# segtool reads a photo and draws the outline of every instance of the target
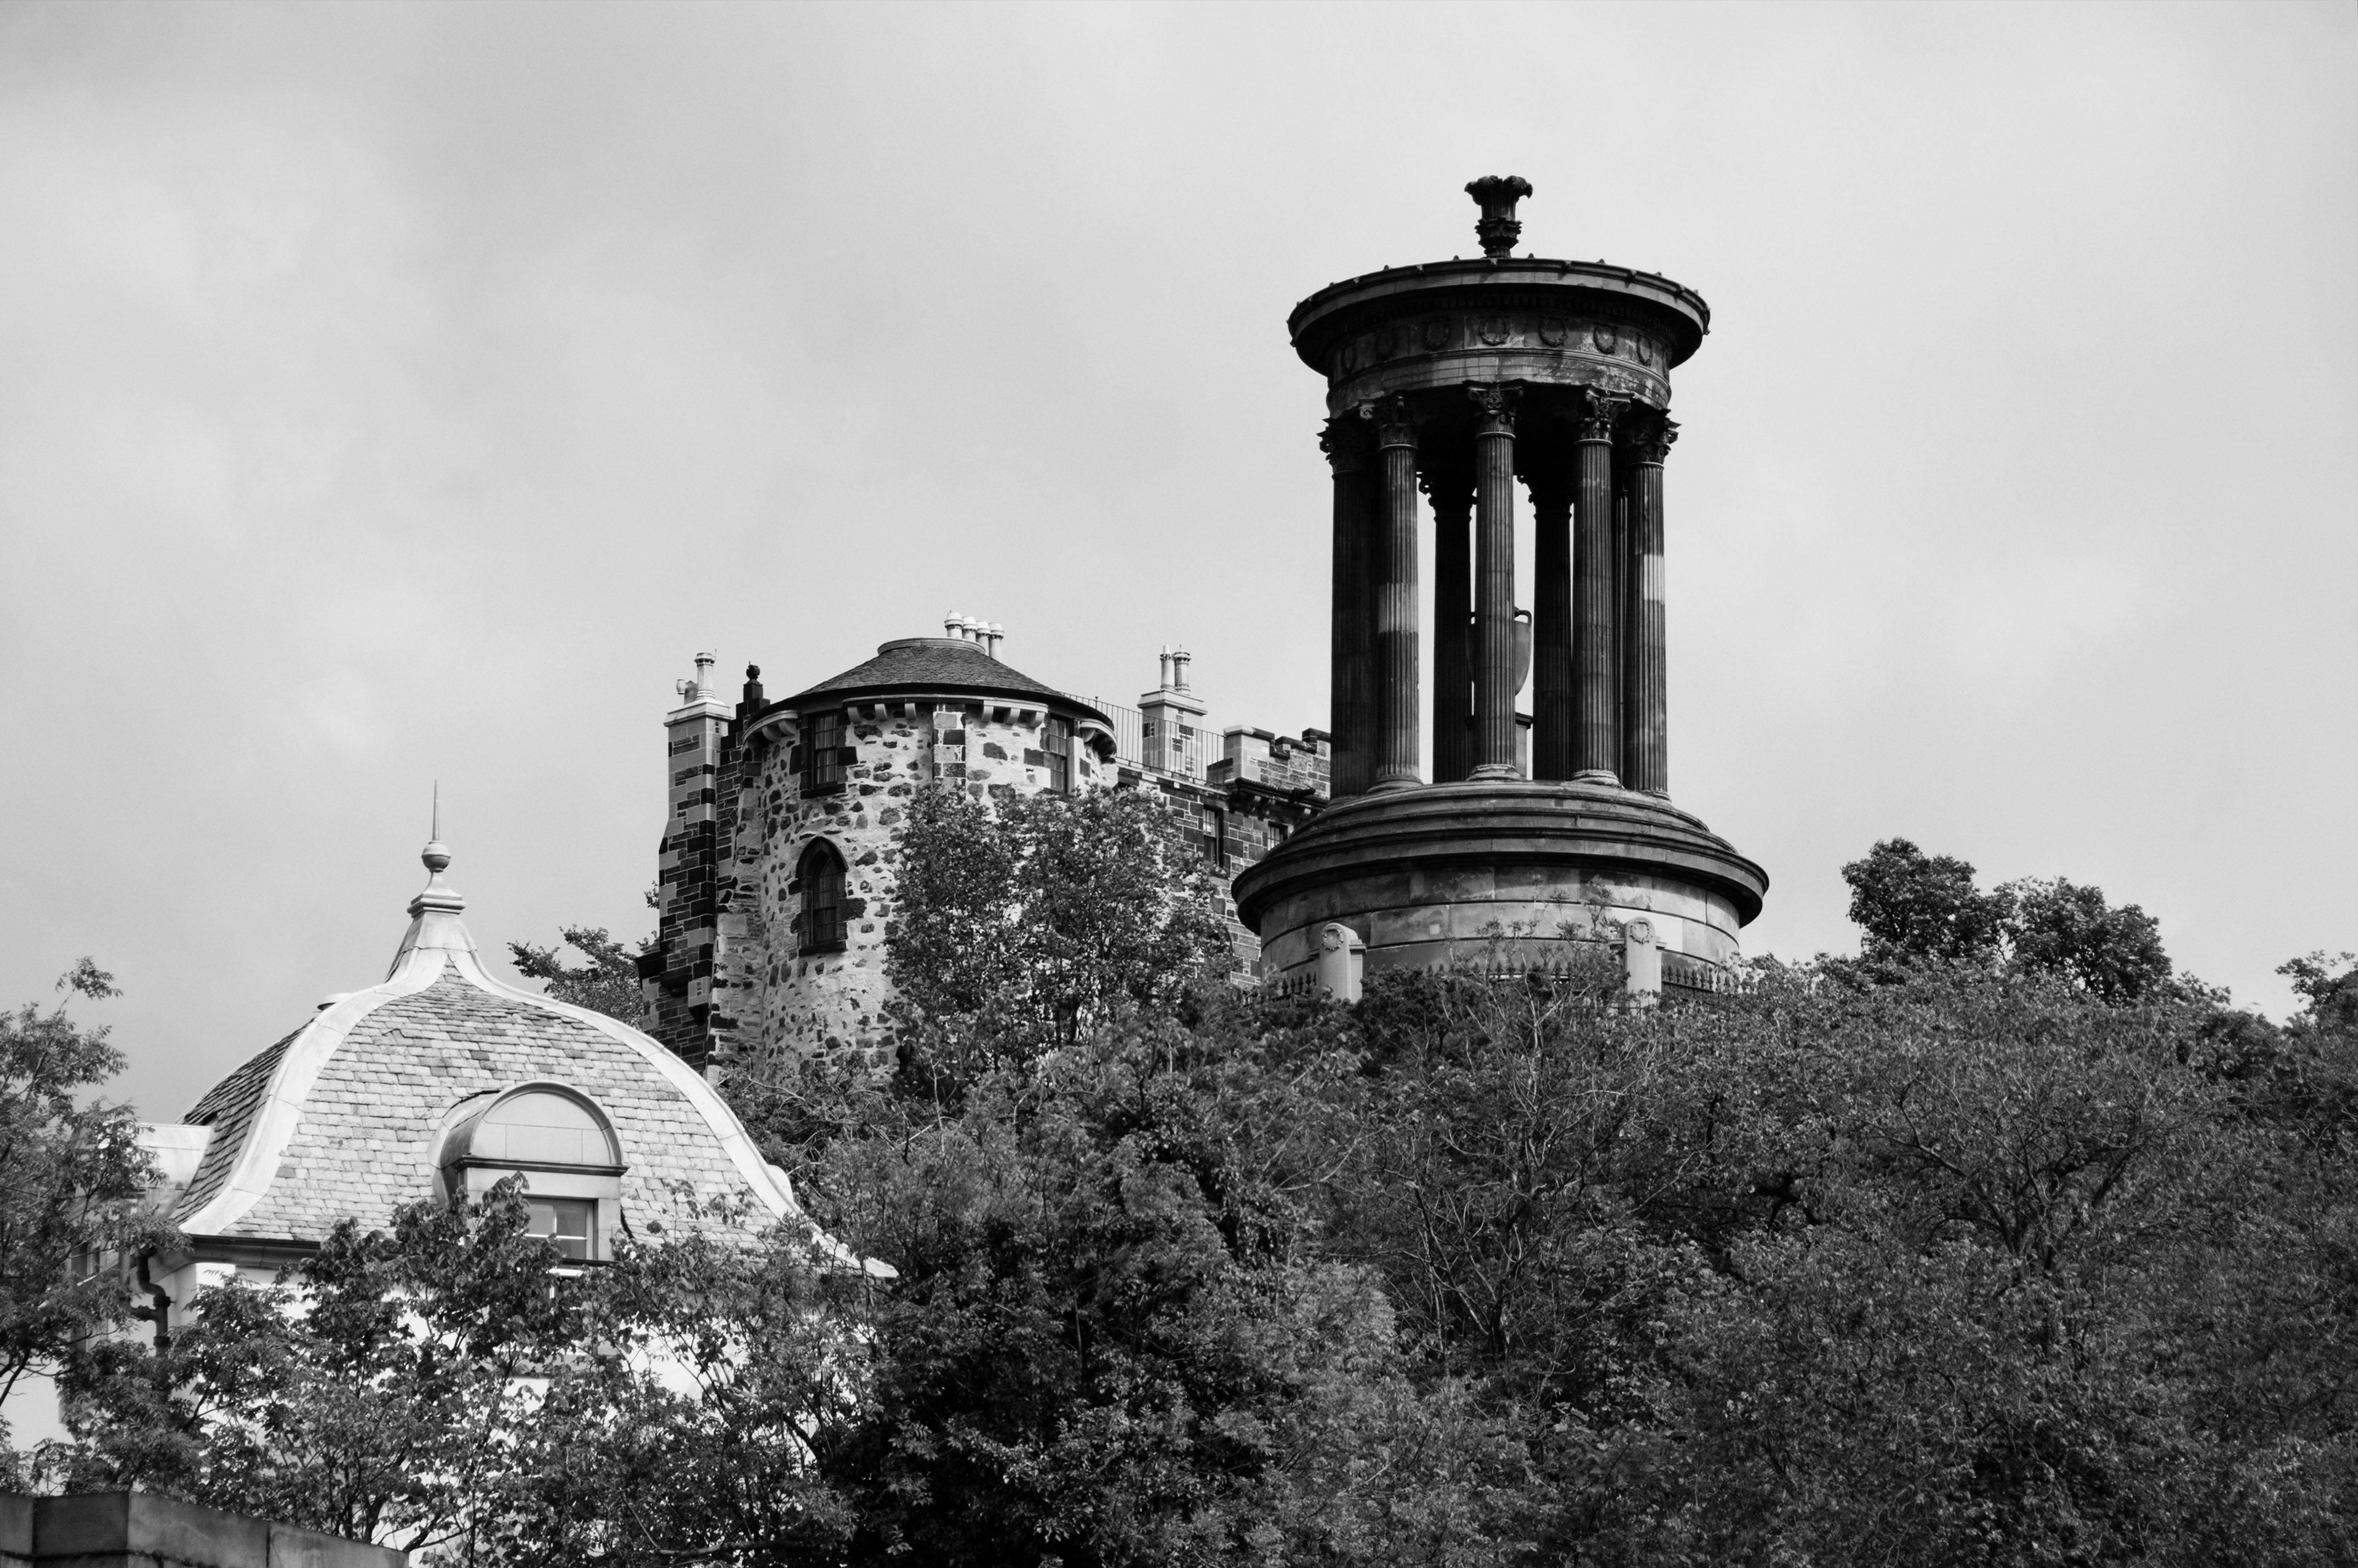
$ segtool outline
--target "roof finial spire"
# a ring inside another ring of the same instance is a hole
[[[440,840],[438,784],[438,779],[433,784],[430,839],[420,853],[421,861],[429,873],[428,885],[413,899],[409,913],[415,917],[425,908],[456,911],[464,908],[463,896],[442,881],[442,874],[452,861],[452,855],[448,846]]]
[[[431,831],[436,835],[424,848],[419,858],[429,874],[427,884],[410,900],[407,911],[412,922],[387,975],[390,979],[418,948],[474,950],[472,942],[459,916],[465,906],[465,897],[444,881],[443,874],[452,861],[451,851],[439,838],[438,779],[434,785]]]
[[[1482,213],[1476,229],[1486,256],[1503,259],[1512,252],[1522,226],[1516,216],[1517,201],[1533,194],[1533,187],[1520,176],[1489,176],[1469,182],[1465,190],[1480,205]]]

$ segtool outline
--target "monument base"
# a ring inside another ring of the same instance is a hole
[[[1263,984],[1288,989],[1315,980],[1321,926],[1337,921],[1364,940],[1366,969],[1434,968],[1462,962],[1549,969],[1566,959],[1569,943],[1615,941],[1620,923],[1641,917],[1650,923],[1667,973],[1704,989],[1740,955],[1738,930],[1758,914],[1768,878],[1695,817],[1658,797],[1598,784],[1483,780],[1353,797],[1330,806],[1235,881],[1238,917],[1261,936]]]

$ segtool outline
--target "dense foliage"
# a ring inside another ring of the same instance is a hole
[[[1963,965],[2059,979],[2103,1003],[2124,1005],[2159,1000],[2177,984],[2154,917],[2134,904],[2113,908],[2100,889],[2061,879],[2022,879],[1984,893],[1975,887],[1974,867],[1952,856],[1927,856],[1908,839],[1877,842],[1866,856],[1842,868],[1852,892],[1849,915],[1863,930],[1860,974],[1890,979],[1894,966]]]
[[[1219,913],[1221,890],[1200,856],[1179,842],[1171,814],[1141,791],[1100,791],[1072,796],[1047,794],[989,802],[947,790],[925,792],[912,801],[901,847],[899,906],[888,935],[888,962],[900,1000],[896,1017],[918,1060],[957,1080],[1076,1041],[1133,1013],[1155,1014],[1184,1006],[1198,983],[1224,972],[1231,954]]]
[[[122,1056],[107,1041],[107,1028],[82,1025],[60,1004],[46,1010],[29,1003],[0,1017],[0,1400],[29,1377],[54,1377],[75,1360],[94,1339],[128,1320],[143,1303],[131,1273],[104,1260],[142,1250],[163,1237],[136,1204],[153,1179],[147,1157],[135,1146],[136,1123],[129,1108],[92,1098],[92,1091],[121,1069]],[[119,994],[108,975],[86,957],[58,981],[57,989],[98,1000]],[[0,1422],[0,1457],[13,1476],[16,1466]]]
[[[788,1238],[751,1254],[652,1237],[604,1270],[557,1272],[510,1206],[406,1214],[390,1235],[340,1233],[309,1272],[306,1315],[224,1291],[161,1361],[135,1347],[85,1359],[80,1469],[341,1527],[433,1536],[448,1560],[501,1563],[1384,1564],[2319,1564],[2358,1557],[2358,970],[2315,955],[2286,966],[2309,1006],[2280,1028],[2188,983],[2120,985],[2150,929],[2059,882],[1978,894],[1969,867],[1877,847],[1869,960],[1762,968],[1747,992],[1635,1016],[1602,1005],[1611,977],[1539,985],[1461,975],[1379,976],[1354,1007],[1240,993],[1222,975],[1216,931],[1136,806],[994,812],[943,802],[923,818],[939,871],[904,878],[890,943],[908,996],[890,1078],[827,1065],[730,1088],[817,1220],[898,1274],[889,1282],[820,1267]]]
[[[627,1249],[611,1266],[585,1271],[530,1235],[520,1184],[512,1177],[477,1206],[425,1202],[401,1211],[387,1232],[342,1224],[289,1281],[214,1289],[161,1353],[123,1341],[95,1347],[66,1379],[82,1444],[40,1455],[50,1483],[71,1489],[132,1486],[424,1553],[424,1561],[537,1564],[827,1561],[845,1530],[811,1459],[860,1388],[858,1357],[845,1356],[852,1316],[831,1306],[808,1249],[784,1238],[749,1253],[695,1238]]]

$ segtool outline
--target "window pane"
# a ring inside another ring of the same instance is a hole
[[[591,1199],[527,1198],[530,1236],[553,1241],[563,1255],[572,1259],[590,1259],[595,1205]]]
[[[845,866],[834,849],[823,841],[814,845],[801,861],[804,946],[806,950],[838,947],[845,941],[841,910],[845,889]]]
[[[840,711],[815,715],[807,723],[803,755],[803,784],[806,791],[830,789],[840,784],[843,776],[843,724]]]

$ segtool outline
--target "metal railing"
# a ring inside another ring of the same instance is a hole
[[[1066,694],[1105,714],[1112,724],[1116,739],[1118,760],[1133,767],[1161,772],[1195,780],[1204,779],[1208,763],[1218,760],[1218,732],[1201,723],[1195,724],[1195,735],[1192,747],[1183,754],[1178,766],[1170,765],[1167,747],[1157,762],[1147,762],[1143,715],[1137,708],[1076,694]]]

